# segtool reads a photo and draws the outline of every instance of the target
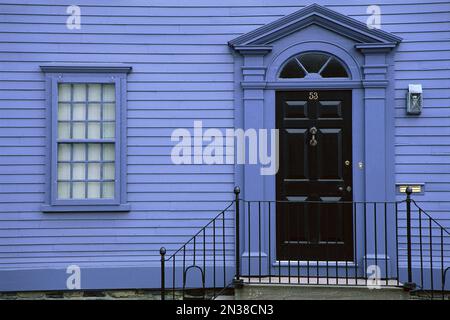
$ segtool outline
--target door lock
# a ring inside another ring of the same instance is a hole
[[[318,142],[317,141],[316,139],[317,129],[316,127],[311,127],[309,131],[312,136],[310,141],[309,144],[314,147],[316,146]]]
[[[348,160],[346,160],[345,163],[346,166],[349,166],[350,165],[350,161]]]

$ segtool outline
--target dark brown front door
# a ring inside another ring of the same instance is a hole
[[[352,204],[352,187],[352,99],[351,91],[307,90],[309,91],[285,91],[276,93],[277,128],[280,134],[280,163],[276,181],[277,205],[277,259],[282,260],[309,260],[322,261],[349,260],[353,259]]]

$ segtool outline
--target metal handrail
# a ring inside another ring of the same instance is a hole
[[[387,272],[388,268],[387,257],[384,261],[386,285],[394,283],[409,290],[424,289],[424,276],[424,259],[424,240],[429,242],[427,249],[430,254],[427,258],[430,263],[431,297],[434,297],[434,286],[433,265],[440,257],[435,258],[436,246],[440,245],[441,292],[444,298],[445,278],[450,267],[444,268],[444,241],[450,233],[448,229],[419,206],[417,202],[411,198],[412,192],[411,188],[406,188],[406,199],[399,201],[387,201],[383,202],[367,201],[315,201],[259,200],[249,201],[239,198],[240,190],[237,186],[234,190],[235,199],[166,259],[166,248],[161,248],[161,299],[166,297],[165,274],[166,263],[172,260],[173,268],[173,284],[175,279],[176,256],[182,252],[183,256],[183,298],[185,288],[187,271],[193,268],[201,270],[203,293],[205,295],[205,276],[206,272],[205,261],[205,235],[207,230],[213,230],[214,281],[214,289],[213,298],[217,296],[215,291],[216,276],[216,227],[222,228],[222,249],[217,250],[219,254],[223,250],[223,286],[218,287],[219,293],[231,287],[240,287],[245,283],[252,283],[252,264],[257,263],[259,270],[256,276],[260,283],[263,276],[261,261],[261,232],[269,232],[265,236],[265,241],[269,238],[269,263],[268,270],[269,282],[272,283],[270,247],[270,228],[271,204],[287,204],[352,205],[353,225],[352,230],[354,239],[353,258],[357,258],[357,241],[364,241],[359,244],[360,255],[364,251],[364,261],[368,264],[368,259],[376,259],[374,264],[378,266],[380,252],[387,256],[388,247],[393,248],[396,259],[395,265],[396,273],[388,277]],[[326,283],[331,284],[330,280],[329,269],[336,264],[336,268],[334,272],[335,284],[340,283],[338,278],[345,270],[345,284],[349,283],[350,272],[356,285],[362,284],[367,285],[369,279],[366,270],[358,270],[357,261],[353,264],[348,261],[339,262],[345,268],[338,272],[338,261],[329,261],[328,250],[327,248],[327,259],[320,263],[326,265],[326,269],[319,270],[319,260],[315,265],[313,261],[305,261],[303,266],[297,260],[297,273],[291,273],[292,260],[286,265],[288,280],[291,284],[291,277],[297,277],[300,285],[300,268],[306,269],[309,285],[311,276],[319,277],[323,275],[322,271],[326,271]],[[225,245],[225,213],[234,205],[234,214],[235,231],[234,236],[235,272],[233,281],[226,281],[225,258],[226,254]],[[399,215],[399,208],[401,204],[406,206],[406,238],[407,280],[403,285],[400,281],[399,262],[399,246],[400,242],[399,227]],[[242,278],[241,262],[241,246],[240,207],[243,203],[246,234],[248,241],[246,245],[248,252],[252,252],[250,248],[252,241],[258,241],[260,247],[252,250],[259,252],[259,257],[255,257],[251,265],[249,254],[245,278]],[[417,278],[417,272],[413,272],[413,254],[412,245],[418,245],[420,241],[420,251],[418,252],[420,260],[420,278]],[[203,268],[196,263],[196,239],[203,237]],[[269,219],[266,223],[266,229],[268,222],[269,231],[261,229],[261,205],[268,204]],[[412,230],[412,215],[418,213],[419,235],[414,235],[414,244]],[[184,261],[189,246],[193,244],[193,264],[185,266]],[[395,219],[395,229],[389,225],[390,238],[388,239],[388,219]],[[278,259],[278,276],[281,282],[281,259]],[[251,216],[251,206],[256,203],[256,216]],[[250,232],[256,232],[259,239],[250,240]],[[250,228],[251,221],[260,223],[254,230]],[[364,230],[357,230],[356,223],[357,218]],[[368,243],[372,248],[375,254],[367,250]],[[388,212],[395,212],[395,217],[389,216]],[[422,225],[424,218],[428,225]],[[440,240],[435,240],[439,232]],[[310,274],[310,266],[315,268]],[[417,210],[413,210],[411,205],[412,203]],[[393,241],[392,232],[396,233]],[[364,281],[360,282],[361,273]],[[357,215],[358,207],[361,214]],[[374,239],[368,238],[369,233]],[[372,258],[368,258],[367,254],[372,255]],[[175,290],[174,283],[171,290]],[[357,231],[360,236],[357,240]],[[373,219],[372,223],[368,219]]]

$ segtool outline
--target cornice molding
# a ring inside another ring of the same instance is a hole
[[[316,24],[353,39],[358,42],[365,44],[383,44],[396,45],[403,40],[399,37],[379,29],[369,29],[366,24],[324,7],[317,4],[313,4],[300,10],[254,30],[229,41],[229,46],[238,51],[243,52],[246,47],[258,47],[269,48],[272,42],[308,26],[314,24]]]
[[[243,46],[237,46],[233,47],[234,49],[235,50],[241,54],[246,55],[265,55],[271,51],[272,50],[272,46],[258,46],[247,45]]]
[[[40,69],[44,72],[49,73],[127,73],[131,72],[132,68],[131,66],[123,64],[79,64],[57,63],[48,64],[40,65]]]

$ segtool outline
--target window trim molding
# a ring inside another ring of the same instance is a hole
[[[127,73],[131,71],[131,67],[124,65],[72,65],[53,64],[41,66],[41,70],[45,72],[46,86],[46,108],[47,130],[46,181],[46,195],[45,202],[40,209],[44,212],[120,212],[129,211],[130,207],[126,202],[126,156],[127,152],[126,133],[126,112],[127,108],[126,89]],[[78,199],[56,200],[56,193],[57,155],[56,151],[57,127],[58,83],[114,83],[116,88],[116,121],[115,156],[116,165],[115,170],[116,174],[115,193],[114,199]]]

